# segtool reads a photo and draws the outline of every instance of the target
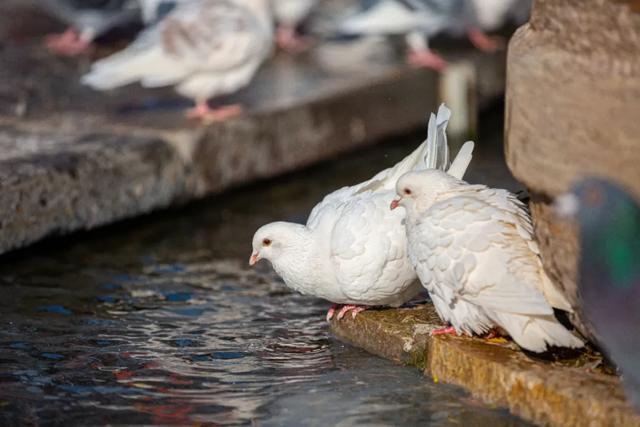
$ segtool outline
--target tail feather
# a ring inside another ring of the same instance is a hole
[[[449,150],[446,132],[447,126],[451,116],[451,112],[443,103],[439,108],[437,116],[431,115],[428,127],[428,137],[423,149],[424,151],[423,157],[425,161],[421,167],[427,169],[433,169],[446,170],[449,165]]]
[[[145,51],[137,49],[126,50],[96,62],[92,67],[90,72],[82,77],[82,83],[98,90],[108,90],[123,86],[141,80],[143,81],[144,86],[151,87],[166,86],[174,83],[182,78],[184,74],[182,67],[175,63],[167,63],[158,48],[152,48]]]
[[[530,316],[499,312],[494,312],[492,316],[499,325],[506,330],[517,344],[523,348],[535,352],[542,352],[546,351],[548,346],[553,346],[575,348],[583,347],[584,343],[563,326],[553,315],[541,316]]]
[[[453,162],[447,171],[449,175],[462,180],[473,157],[473,151],[475,145],[473,141],[467,141],[461,148]]]
[[[383,188],[394,189],[396,182],[403,174],[415,170],[423,170],[433,168],[445,171],[449,166],[449,150],[446,131],[451,112],[443,103],[439,109],[437,115],[431,114],[429,122],[427,139],[409,155],[393,167],[380,172],[370,180],[357,187],[356,194],[368,191],[375,191]],[[456,165],[457,177],[462,177],[471,159],[471,154],[474,148],[473,143],[466,143],[454,163]]]
[[[551,280],[546,273],[542,273],[542,292],[551,306],[558,309],[573,313],[574,311],[571,305],[564,294],[563,294]]]

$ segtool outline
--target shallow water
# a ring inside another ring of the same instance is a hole
[[[400,367],[333,340],[323,319],[328,303],[288,292],[266,264],[250,270],[246,264],[253,230],[272,219],[302,221],[311,207],[329,190],[361,180],[398,159],[419,143],[420,136],[409,136],[401,143],[387,144],[300,173],[249,188],[236,190],[182,210],[167,212],[76,237],[53,240],[31,250],[4,257],[0,265],[0,425],[184,424],[327,425],[457,425],[492,426],[523,425],[504,411],[488,409],[457,388],[431,382],[414,369]],[[469,179],[513,187],[497,155],[497,144],[480,144]],[[496,142],[495,134],[487,133],[486,140]]]

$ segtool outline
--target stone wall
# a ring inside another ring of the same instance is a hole
[[[576,260],[577,248],[575,226],[563,223],[553,216],[550,210],[550,201],[584,176],[597,175],[619,182],[640,196],[640,42],[640,15],[637,1],[587,0],[536,0],[530,22],[518,31],[512,40],[509,47],[506,110],[506,156],[508,164],[516,178],[529,187],[533,194],[532,211],[546,269],[568,296],[575,307],[579,308],[579,297],[576,285]],[[590,330],[579,314],[573,319],[583,332],[593,338]]]

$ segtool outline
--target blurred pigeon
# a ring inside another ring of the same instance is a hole
[[[406,253],[406,239],[402,223],[402,215],[387,208],[393,198],[396,180],[407,171],[428,168],[448,169],[449,163],[449,151],[445,131],[451,112],[443,105],[436,116],[432,114],[429,123],[428,139],[411,154],[393,167],[379,173],[369,180],[354,186],[342,188],[328,195],[312,210],[306,225],[282,222],[267,224],[256,231],[252,241],[253,251],[250,260],[251,266],[261,259],[268,259],[288,287],[303,294],[316,296],[338,304],[344,304],[338,315],[339,320],[350,310],[353,316],[370,306],[386,305],[399,306],[420,292],[421,288]],[[474,143],[467,143],[448,171],[456,176],[463,176],[470,161]],[[329,320],[334,314],[335,305],[326,315]]]
[[[42,3],[45,8],[71,26],[64,33],[57,35],[50,35],[45,38],[45,45],[58,54],[68,56],[75,56],[87,51],[94,39],[114,28],[134,22],[139,19],[139,7],[138,0],[46,0]]]
[[[196,107],[188,112],[188,117],[201,119],[207,122],[222,120],[241,113],[242,109],[238,104],[214,109],[208,105],[208,99],[218,95],[231,93],[249,84],[256,72],[272,50],[273,38],[273,26],[267,0],[194,0],[180,3],[161,22],[145,31],[128,47],[120,52],[94,63],[90,72],[81,81],[97,90],[108,90],[138,81],[146,88],[174,85],[179,93],[196,101]]]
[[[640,323],[640,227],[640,207],[631,195],[616,185],[599,179],[589,179],[574,187],[572,193],[560,197],[554,204],[559,215],[577,217],[579,224],[580,247],[579,278],[579,293],[581,297],[583,313],[595,329],[597,336],[605,351],[621,370],[628,395],[636,410],[640,412],[640,338],[637,334],[637,328]]]
[[[294,53],[306,49],[308,41],[298,35],[298,27],[309,15],[317,4],[319,0],[271,0],[271,4],[275,20],[277,24],[276,39],[278,46],[282,49]]]
[[[532,0],[472,0],[476,19],[478,26],[484,31],[492,32],[501,29],[510,20],[519,25],[527,21],[530,13]]]
[[[482,185],[471,185],[437,169],[407,173],[398,180],[396,190],[399,198],[393,201],[391,209],[402,206],[406,209],[406,228],[409,256],[423,284],[431,294],[443,300],[438,311],[445,321],[449,321],[457,333],[483,333],[496,326],[506,330],[518,345],[533,352],[544,352],[548,346],[581,347],[583,342],[566,329],[555,317],[553,307],[571,311],[571,306],[553,284],[544,271],[536,244],[533,239],[531,221],[516,196],[504,190],[492,189]]]
[[[445,68],[446,62],[443,58],[431,51],[428,44],[430,38],[440,33],[446,33],[456,36],[467,34],[471,41],[479,48],[486,50],[495,50],[497,47],[491,38],[487,37],[478,27],[473,3],[469,0],[363,0],[359,11],[354,15],[343,20],[338,27],[338,32],[345,34],[372,35],[404,35],[409,51],[407,58],[408,63],[415,66],[421,66],[441,71]]]

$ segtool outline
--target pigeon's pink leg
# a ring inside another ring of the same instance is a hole
[[[484,52],[494,52],[504,45],[505,43],[504,39],[500,37],[491,37],[487,35],[479,29],[470,29],[467,34],[469,39],[474,46],[478,49]]]
[[[205,123],[210,123],[224,121],[230,118],[242,114],[243,110],[242,105],[236,104],[215,108],[211,108],[206,101],[198,101],[195,107],[186,111],[186,116],[191,119],[198,119]]]
[[[276,31],[276,41],[279,48],[289,53],[294,54],[302,52],[306,50],[310,47],[311,43],[309,39],[299,36],[295,27],[284,25],[280,25]]]
[[[333,304],[329,310],[328,311],[326,317],[327,322],[329,322],[333,317],[338,306],[337,304]]]
[[[358,314],[363,311],[367,310],[368,307],[363,306],[359,306],[351,310],[351,314],[353,319],[355,319]]]
[[[503,335],[502,331],[498,328],[493,328],[487,332],[483,337],[483,338],[488,340],[490,339],[499,338],[503,336]]]
[[[415,67],[420,67],[432,69],[441,72],[446,68],[447,62],[439,55],[435,53],[430,50],[420,50],[418,51],[411,51],[407,56],[407,63]]]
[[[50,35],[45,37],[44,42],[45,46],[57,54],[64,56],[76,56],[89,51],[92,46],[92,43],[82,38],[78,32],[74,28],[69,28],[63,33]]]
[[[457,332],[453,326],[448,326],[450,327],[445,327],[432,330],[430,334],[431,336],[442,335],[449,335],[453,334],[454,335],[458,335]]]
[[[340,310],[337,316],[337,319],[340,320],[349,312],[351,311],[352,313],[352,318],[356,318],[357,314],[367,309],[369,307],[364,306],[352,305],[344,305]]]

